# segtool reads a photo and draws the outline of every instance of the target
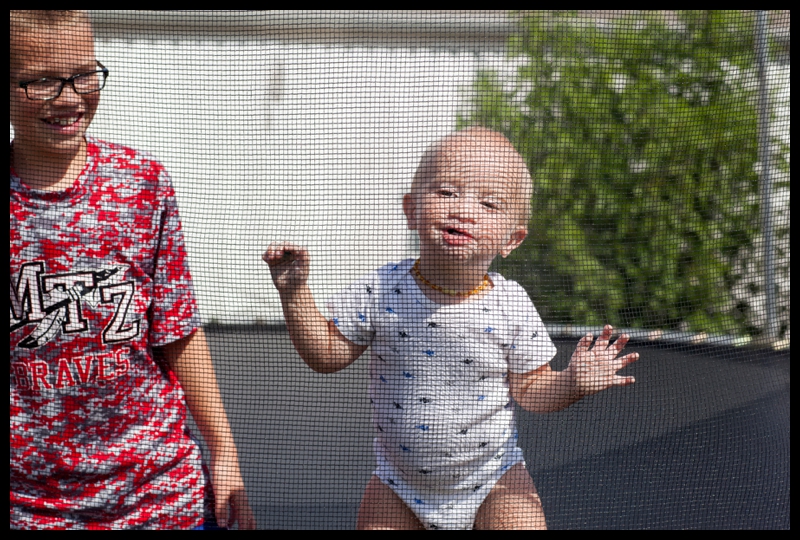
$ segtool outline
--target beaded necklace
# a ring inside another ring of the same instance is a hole
[[[444,288],[432,283],[422,276],[419,270],[420,261],[418,258],[410,271],[423,283],[430,288],[437,291],[450,296],[465,297],[469,297],[482,291],[491,285],[491,281],[488,274],[484,274],[483,281],[479,286],[472,290],[467,292],[462,292]]]

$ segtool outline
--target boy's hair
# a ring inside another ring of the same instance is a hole
[[[10,10],[10,29],[12,33],[16,30],[24,30],[70,23],[84,22],[89,20],[88,13],[83,10]]]
[[[76,26],[86,24],[91,24],[91,20],[87,11],[83,10],[10,10],[10,33],[11,43],[10,52],[12,64],[15,52],[14,43],[17,36],[23,33],[33,31],[44,28],[46,29],[64,26]]]
[[[531,200],[533,189],[533,181],[524,160],[508,138],[496,131],[480,126],[473,126],[455,132],[441,139],[429,147],[425,152],[417,169],[412,182],[411,193],[417,195],[426,183],[436,176],[441,162],[440,158],[443,151],[458,145],[469,144],[477,147],[484,151],[494,151],[499,153],[505,158],[511,169],[517,183],[516,198],[515,204],[521,225],[527,226],[531,213]]]

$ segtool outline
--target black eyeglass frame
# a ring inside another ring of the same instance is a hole
[[[47,101],[57,99],[61,94],[65,85],[68,83],[77,94],[82,95],[98,92],[102,90],[105,86],[107,77],[109,76],[109,70],[98,61],[95,62],[102,70],[93,71],[74,75],[68,78],[52,77],[48,77],[32,80],[20,82],[18,86],[25,90],[27,99],[37,101]],[[61,85],[55,96],[47,98],[31,98],[28,93],[28,85],[38,82],[45,81],[54,81],[56,80],[60,81]],[[75,87],[74,82],[76,78],[83,77],[94,73],[103,73],[103,78],[102,83],[98,89],[87,92],[81,92]]]

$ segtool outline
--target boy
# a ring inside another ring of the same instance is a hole
[[[617,358],[629,338],[624,335],[611,344],[612,327],[606,326],[593,348],[590,334],[580,340],[567,370],[555,373],[547,364],[557,352],[527,294],[518,284],[486,272],[496,255],[508,256],[526,238],[532,182],[524,162],[505,136],[484,128],[469,128],[446,137],[425,153],[403,205],[409,228],[419,233],[420,259],[388,264],[351,285],[328,302],[333,319],[326,321],[316,308],[308,288],[309,256],[304,249],[288,244],[272,244],[264,256],[279,291],[290,336],[303,360],[316,371],[330,373],[345,368],[371,346],[370,394],[377,437],[374,444],[378,465],[362,499],[358,522],[359,529],[424,528],[546,528],[542,507],[518,447],[511,396],[523,408],[537,412],[555,411],[611,386],[633,384],[633,378],[614,374],[639,357],[636,353]]]
[[[195,528],[203,524],[206,485],[199,448],[186,429],[186,400],[211,450],[217,521],[223,526],[237,521],[243,529],[254,525],[240,473],[236,448],[219,394],[207,345],[198,318],[176,204],[169,176],[159,163],[134,150],[85,136],[96,110],[108,71],[96,60],[91,25],[86,12],[10,11],[10,119],[16,136],[11,145],[11,195],[10,486],[10,528]]]

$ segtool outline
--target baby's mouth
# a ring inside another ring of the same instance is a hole
[[[452,228],[448,228],[444,230],[450,235],[466,237],[471,238],[471,235],[465,231],[460,229]]]
[[[447,245],[460,246],[468,244],[473,241],[473,236],[464,230],[450,227],[452,228],[446,228],[442,230],[442,238]]]

